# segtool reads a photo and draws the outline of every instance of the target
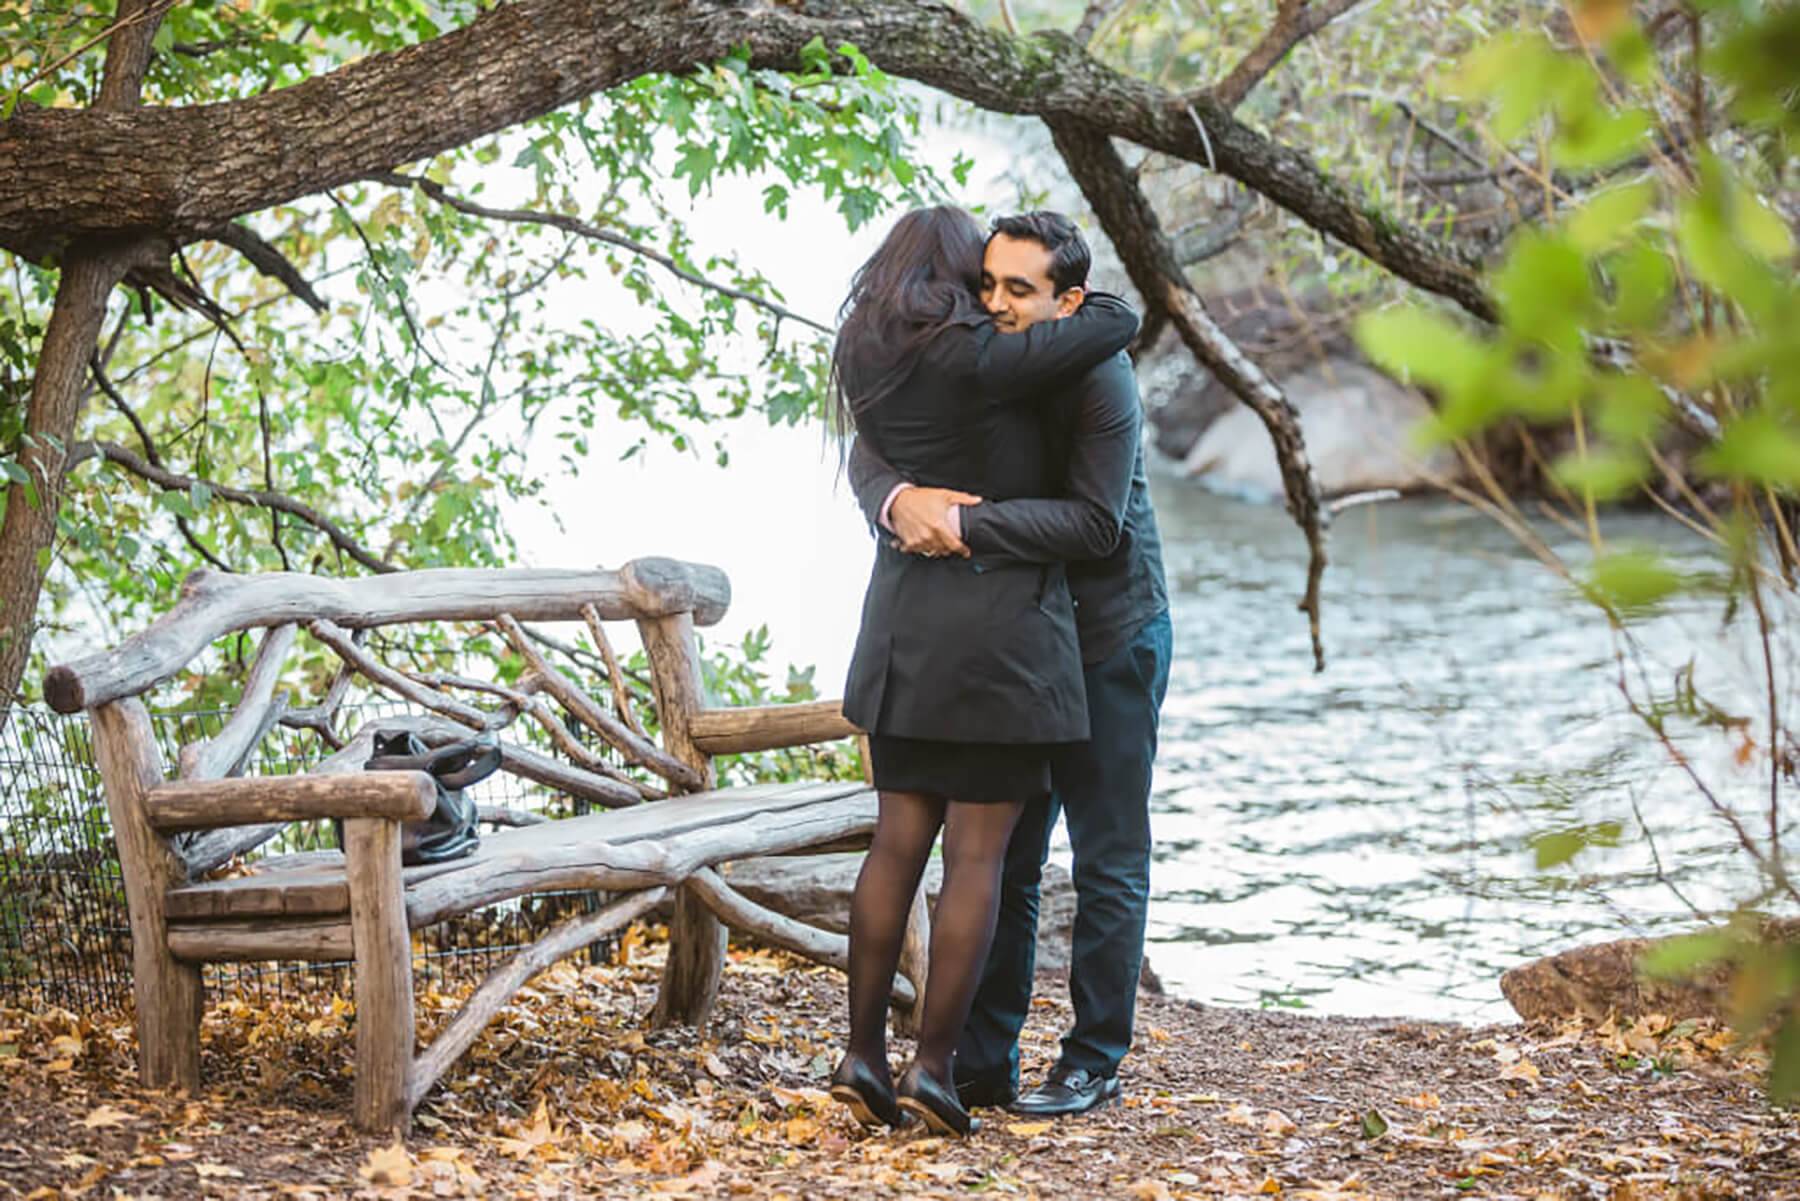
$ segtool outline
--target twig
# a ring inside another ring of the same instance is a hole
[[[636,714],[630,690],[609,640],[606,635],[597,609],[591,604],[581,606],[581,614],[605,663],[613,695],[615,708],[621,718],[641,736],[647,736]]]
[[[496,209],[456,196],[434,180],[395,172],[377,172],[365,177],[372,181],[395,187],[416,188],[432,199],[466,215],[521,224],[545,225],[620,248],[656,263],[688,283],[762,308],[780,318],[795,321],[828,336],[835,332],[833,327],[814,320],[770,299],[731,285],[711,280],[683,266],[670,256],[634,240],[568,215],[520,209]]]
[[[1225,79],[1211,89],[1213,96],[1230,109],[1235,109],[1249,92],[1299,43],[1354,6],[1360,0],[1321,0],[1316,4],[1306,0],[1278,0],[1276,19],[1263,37],[1227,75]]]
[[[341,550],[371,571],[385,574],[399,569],[392,564],[378,558],[347,531],[306,503],[281,492],[238,488],[197,477],[181,475],[154,465],[141,456],[116,443],[105,441],[83,441],[71,445],[68,463],[70,468],[87,459],[97,457],[113,463],[166,491],[187,491],[197,484],[209,489],[216,496],[235,503],[284,512],[314,526]]]
[[[418,683],[402,672],[380,662],[352,640],[348,631],[323,617],[309,621],[307,628],[314,637],[332,649],[342,661],[354,667],[364,678],[405,698],[479,731],[494,729],[498,715],[460,702],[438,690]]]

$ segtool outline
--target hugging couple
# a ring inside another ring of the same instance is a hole
[[[849,461],[850,481],[879,538],[845,693],[844,714],[866,732],[880,816],[852,898],[849,961],[850,1040],[830,1090],[864,1125],[900,1125],[910,1112],[936,1132],[966,1135],[977,1126],[968,1109],[995,1105],[1038,1117],[1080,1113],[1118,1099],[1117,1067],[1130,1046],[1145,927],[1150,845],[1148,801],[1158,713],[1167,685],[1172,640],[1160,550],[1141,454],[1141,408],[1126,348],[1138,331],[1138,318],[1120,298],[1087,289],[1090,250],[1069,218],[1045,211],[997,219],[986,233],[966,210],[939,206],[905,214],[854,278],[832,355],[838,420],[856,434]],[[1077,902],[1069,982],[1075,1022],[1048,1077],[1020,1096],[1018,1041],[1032,991],[1040,874],[1058,811],[1068,819]],[[895,1083],[886,1054],[886,1010],[911,901],[941,827],[945,878],[934,914],[915,1059]]]

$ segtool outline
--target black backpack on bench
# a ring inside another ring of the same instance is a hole
[[[474,851],[479,841],[477,805],[462,791],[492,774],[501,764],[501,751],[494,744],[470,739],[431,749],[411,730],[378,731],[373,737],[373,754],[365,763],[365,770],[414,770],[426,772],[436,780],[438,797],[435,811],[423,820],[405,822],[402,831],[402,862],[407,865],[432,864],[460,858]],[[343,846],[342,822],[335,822],[339,847]]]

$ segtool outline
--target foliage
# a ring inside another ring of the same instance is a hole
[[[789,319],[771,282],[742,255],[706,245],[685,214],[691,199],[730,175],[753,179],[778,217],[801,192],[828,197],[852,229],[893,206],[940,194],[940,181],[914,160],[919,118],[912,102],[851,48],[812,45],[798,74],[750,70],[740,55],[684,77],[649,75],[400,172],[418,186],[368,181],[257,214],[246,222],[285,257],[325,302],[317,315],[221,243],[187,245],[176,266],[224,320],[121,289],[112,299],[102,365],[76,438],[117,443],[196,483],[167,488],[93,456],[72,473],[40,620],[100,625],[96,643],[144,625],[194,566],[344,572],[363,570],[309,522],[226,501],[212,484],[269,489],[302,501],[343,527],[369,555],[400,566],[501,565],[516,554],[502,515],[506,504],[531,500],[556,470],[600,478],[606,464],[658,440],[727,462],[726,425],[747,416],[792,424],[820,411],[826,361],[821,336]],[[485,7],[468,0],[314,4],[258,0],[174,5],[159,25],[145,103],[196,105],[293,85],[364,55],[398,50],[465,23]],[[87,104],[95,96],[113,4],[65,2],[0,8],[0,99],[49,107]],[[18,481],[22,404],[57,277],[40,265],[1,255],[0,262],[0,473]]]
[[[1705,4],[1692,17],[1703,51],[1673,64],[1657,51],[1657,33],[1623,6],[1596,2],[1574,7],[1572,37],[1561,44],[1538,32],[1490,38],[1463,62],[1454,83],[1504,153],[1539,163],[1548,220],[1513,237],[1490,275],[1502,316],[1495,328],[1478,330],[1434,307],[1413,304],[1368,314],[1357,327],[1362,347],[1381,364],[1432,389],[1439,405],[1427,437],[1467,450],[1468,440],[1505,425],[1564,425],[1573,432],[1549,464],[1567,528],[1582,535],[1586,563],[1558,554],[1495,484],[1466,495],[1506,524],[1596,607],[1612,631],[1620,692],[1631,711],[1755,864],[1763,886],[1744,908],[1800,902],[1782,845],[1796,765],[1788,664],[1800,560],[1793,533],[1800,468],[1800,287],[1785,174],[1795,123],[1792,57],[1775,60],[1799,29],[1792,6]],[[1800,1092],[1800,958],[1738,925],[1730,937],[1710,935],[1662,954],[1653,966],[1670,971],[1727,959],[1737,965],[1740,1028],[1751,1036],[1774,1024],[1770,1092],[1783,1098]],[[1758,680],[1749,688],[1688,667],[1666,688],[1646,669],[1638,630],[1672,603],[1695,603],[1718,596],[1725,629],[1745,626]],[[1636,498],[1658,502],[1671,520],[1712,543],[1714,568],[1695,570],[1663,553],[1619,544],[1604,535],[1603,503]],[[1564,861],[1587,845],[1617,845],[1619,827],[1548,831],[1535,842],[1540,867]]]

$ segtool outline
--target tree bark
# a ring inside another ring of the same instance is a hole
[[[188,238],[238,217],[439,153],[649,72],[684,72],[746,46],[755,66],[797,70],[808,42],[854,43],[878,65],[995,111],[1069,119],[1227,174],[1407,280],[1491,320],[1494,310],[1477,277],[1477,263],[1459,250],[1387,214],[1325,175],[1307,155],[1248,128],[1209,93],[1177,94],[1102,66],[1065,35],[1007,36],[945,7],[893,0],[689,0],[647,5],[634,0],[524,0],[494,8],[459,30],[392,54],[373,55],[297,85],[219,104],[113,112],[50,110],[21,112],[0,125],[0,247],[40,258],[83,238],[150,231]]]
[[[63,259],[56,297],[39,354],[27,411],[20,463],[32,481],[7,487],[4,519],[0,524],[0,727],[4,727],[30,657],[37,603],[49,565],[71,442],[81,403],[88,364],[98,342],[109,294],[146,247],[141,239],[104,236],[71,247]],[[92,109],[80,115],[102,120],[121,120],[138,105],[160,15],[123,26],[109,39],[100,92]],[[121,22],[145,12],[150,0],[120,0],[116,15]],[[41,218],[58,221],[56,206],[48,197],[38,198]],[[16,119],[0,124],[0,146],[9,144]],[[0,169],[10,173],[16,163]]]
[[[1106,134],[1071,121],[1050,122],[1054,143],[1114,245],[1147,305],[1163,311],[1197,359],[1260,417],[1270,433],[1281,469],[1289,511],[1307,538],[1310,556],[1307,584],[1299,608],[1308,614],[1316,670],[1323,670],[1319,589],[1326,560],[1324,529],[1329,519],[1307,453],[1297,411],[1280,388],[1213,322],[1182,269],[1154,209]]]

